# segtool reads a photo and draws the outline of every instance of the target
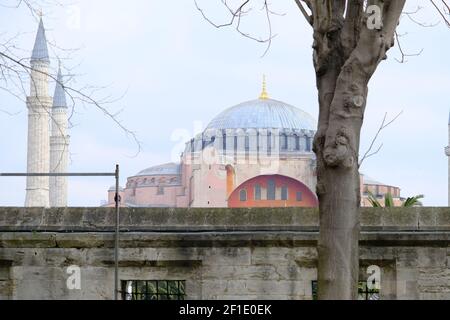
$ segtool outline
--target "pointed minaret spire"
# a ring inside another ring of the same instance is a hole
[[[42,14],[40,14],[40,19],[37,33],[36,35],[34,47],[32,52],[31,61],[35,61],[38,60],[42,61],[49,62],[49,57],[46,37],[44,25],[43,26]]]
[[[263,99],[264,100],[269,99],[269,98],[266,87],[266,76],[264,75],[263,74],[262,90],[261,95],[260,93],[259,99]]]
[[[67,108],[66,99],[65,93],[63,85],[63,77],[61,71],[61,66],[59,62],[59,64],[57,78],[53,99],[53,108]]]

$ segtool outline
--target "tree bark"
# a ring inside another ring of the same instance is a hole
[[[318,128],[314,141],[314,149],[317,159],[317,194],[319,199],[320,221],[320,231],[318,245],[318,299],[356,299],[359,268],[359,231],[360,184],[358,161],[360,135],[368,93],[368,83],[380,62],[386,58],[386,52],[394,45],[393,36],[406,0],[376,0],[368,1],[367,5],[377,5],[382,11],[382,26],[376,29],[368,28],[367,21],[369,17],[364,10],[364,0],[336,0],[332,1],[312,0],[305,1],[312,13],[311,19],[314,35],[314,63],[316,74],[319,103],[319,119]]]

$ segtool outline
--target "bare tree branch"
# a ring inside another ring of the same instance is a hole
[[[396,30],[395,32],[395,40],[397,44],[398,48],[399,51],[401,55],[401,59],[399,59],[395,58],[396,61],[400,63],[405,63],[407,62],[406,58],[409,57],[414,56],[418,56],[422,53],[424,49],[423,48],[418,52],[411,54],[410,52],[409,54],[404,52],[399,38],[400,38],[401,34],[400,36]]]
[[[443,4],[443,8],[440,8],[435,2],[435,0],[430,0],[432,4],[436,9],[448,27],[450,27],[450,21],[449,17],[450,13],[450,6],[445,0],[441,0],[442,4]]]
[[[303,6],[300,0],[294,0],[303,15],[308,23],[312,26],[313,24],[313,19],[312,17],[306,10]]]
[[[403,109],[392,119],[388,121],[387,120],[387,113],[385,113],[384,117],[374,137],[373,138],[369,147],[359,162],[359,167],[361,166],[364,160],[378,153],[381,149],[383,145],[382,143],[374,152],[371,152],[378,137],[382,130],[383,130],[399,118],[399,116],[403,113]]]
[[[230,27],[231,26],[236,25],[235,30],[244,37],[250,39],[259,43],[267,43],[266,48],[261,57],[265,56],[270,48],[272,41],[272,39],[276,37],[272,31],[271,15],[284,15],[275,12],[270,9],[268,1],[264,0],[261,10],[265,12],[265,17],[267,21],[269,35],[265,38],[258,38],[247,33],[241,30],[241,25],[242,17],[246,15],[252,8],[245,9],[250,4],[250,0],[246,0],[241,3],[236,10],[230,7],[226,0],[221,0],[221,2],[225,7],[231,16],[230,20],[224,23],[218,24],[214,22],[207,16],[202,8],[198,5],[197,0],[193,0],[197,9],[201,14],[204,19],[210,24],[216,28]]]

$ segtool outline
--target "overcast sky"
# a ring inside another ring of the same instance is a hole
[[[262,74],[267,74],[269,97],[297,106],[317,118],[318,108],[311,49],[312,39],[311,31],[292,0],[274,1],[273,10],[284,15],[272,17],[272,30],[276,35],[267,54],[262,58],[266,45],[242,37],[233,28],[217,30],[205,21],[191,0],[151,1],[147,0],[119,1],[70,1],[71,5],[61,8],[44,8],[44,21],[49,41],[56,44],[50,49],[52,57],[66,57],[68,52],[60,49],[79,49],[61,62],[77,76],[71,85],[78,88],[86,85],[107,86],[99,93],[123,98],[108,106],[113,112],[124,109],[118,117],[127,128],[136,132],[143,149],[136,157],[137,146],[113,122],[93,107],[78,106],[72,119],[70,172],[113,171],[116,163],[120,163],[123,185],[126,178],[149,166],[172,161],[184,140],[188,140],[200,126],[205,127],[212,118],[226,108],[259,97]],[[384,146],[378,154],[366,160],[361,171],[379,181],[400,187],[403,196],[425,194],[424,205],[447,206],[447,159],[443,151],[448,142],[448,127],[450,76],[450,30],[443,22],[432,28],[419,27],[404,16],[400,28],[403,49],[410,54],[423,50],[420,56],[410,57],[404,65],[395,61],[401,56],[395,47],[389,53],[389,59],[380,66],[370,84],[368,104],[362,133],[361,152],[366,150],[386,112],[392,118],[403,109],[403,114],[389,127],[380,134],[379,142]],[[0,172],[26,172],[27,109],[24,103],[0,90],[0,108],[15,115],[0,112]],[[13,9],[1,8],[0,13],[0,41],[21,32],[17,41],[22,57],[30,57],[38,22],[25,8]],[[69,206],[99,205],[106,196],[106,189],[115,182],[110,178],[69,178]],[[0,205],[24,205],[25,178],[0,178]],[[262,39],[268,35],[266,22],[257,5],[242,22],[242,30]],[[439,22],[439,16],[426,0],[408,0],[408,10],[414,11],[418,4],[425,6],[414,18],[429,23]],[[197,1],[212,20],[221,23],[228,21],[227,12],[218,0]],[[56,69],[57,63],[54,59],[51,66]]]

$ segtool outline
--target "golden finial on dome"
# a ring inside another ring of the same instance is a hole
[[[262,90],[261,94],[260,95],[259,99],[264,99],[262,100],[268,99],[269,99],[269,98],[266,88],[266,76],[264,75],[263,74]]]
[[[42,18],[43,17],[43,13],[42,8],[40,8],[37,10],[37,14],[39,18]]]

